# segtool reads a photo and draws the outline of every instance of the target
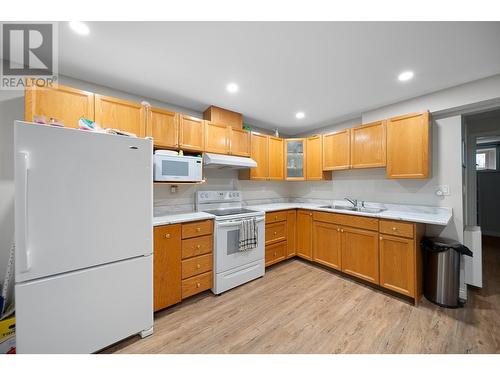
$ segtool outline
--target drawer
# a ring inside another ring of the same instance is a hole
[[[378,225],[379,220],[377,218],[373,218],[354,215],[332,213],[316,211],[313,214],[313,220],[331,223],[362,229],[370,230],[374,231],[378,231],[379,223]]]
[[[183,280],[182,281],[182,299],[186,298],[201,292],[212,288],[213,277],[212,276],[212,272],[208,272],[203,274],[202,274]]]
[[[279,222],[271,224],[266,224],[265,231],[265,241],[266,245],[269,244],[278,242],[286,240],[287,232],[287,223],[285,222]]]
[[[205,220],[203,221],[197,221],[195,222],[182,224],[182,239],[200,236],[208,235],[213,233],[213,220]]]
[[[286,259],[287,249],[287,243],[285,242],[275,243],[277,244],[267,245],[265,248],[265,266],[268,266],[276,263]]]
[[[382,233],[387,234],[409,238],[414,238],[414,224],[406,222],[398,221],[384,220],[380,220],[380,227],[379,231]]]
[[[188,259],[182,261],[182,279],[186,279],[191,277],[197,275],[207,272],[212,271],[213,256],[210,252],[210,254],[206,254]]]
[[[266,223],[274,223],[279,222],[286,221],[287,217],[287,211],[279,211],[275,212],[272,212],[266,213],[266,219],[265,217]]]
[[[212,234],[207,236],[195,237],[183,240],[182,241],[182,259],[184,259],[204,254],[211,253],[213,249],[213,238]]]

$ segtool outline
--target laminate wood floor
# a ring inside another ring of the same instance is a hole
[[[155,315],[154,335],[144,339],[133,337],[103,351],[103,353],[500,353],[500,241],[490,238],[484,238],[484,287],[480,289],[469,289],[469,300],[463,309],[443,309],[423,299],[420,305],[416,307],[405,301],[307,262],[299,260],[290,260],[268,269],[264,277],[237,288],[217,297],[208,292],[192,298]]]

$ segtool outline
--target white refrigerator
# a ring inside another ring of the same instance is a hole
[[[40,125],[17,121],[15,125],[15,285],[17,353],[92,353],[134,334],[149,335],[153,330],[152,193],[152,140],[82,131],[74,129]]]

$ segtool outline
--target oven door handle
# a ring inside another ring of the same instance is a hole
[[[223,227],[221,228],[228,227],[239,226],[242,222],[242,220],[238,221],[221,223],[217,223],[217,227]],[[258,223],[264,221],[264,217],[256,219],[256,223]]]

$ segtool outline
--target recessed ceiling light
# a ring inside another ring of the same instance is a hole
[[[234,93],[238,92],[239,89],[237,84],[235,83],[230,83],[228,84],[227,84],[226,88],[229,93]]]
[[[303,119],[305,117],[305,113],[300,111],[301,112],[297,112],[295,116],[298,119]]]
[[[401,73],[400,73],[398,77],[398,80],[402,82],[411,80],[414,76],[414,72],[412,71],[405,71]]]
[[[70,21],[69,24],[70,28],[75,32],[81,35],[88,35],[90,31],[89,27],[84,23],[80,21]]]

